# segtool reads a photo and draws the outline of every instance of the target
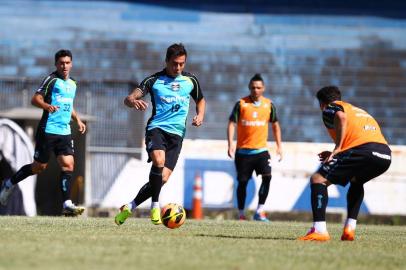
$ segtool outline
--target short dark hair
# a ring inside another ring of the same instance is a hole
[[[341,100],[341,93],[338,87],[336,86],[325,86],[318,91],[316,95],[317,99],[322,103],[328,104],[332,102],[337,100]]]
[[[177,43],[173,44],[167,48],[166,57],[165,61],[168,62],[171,58],[175,56],[176,57],[185,55],[187,58],[187,52],[183,44],[181,43],[175,44]]]
[[[59,58],[68,56],[69,57],[70,57],[72,61],[73,59],[72,54],[70,50],[64,49],[62,49],[58,51],[55,54],[55,63],[57,62]]]
[[[250,79],[249,84],[250,86],[252,82],[255,81],[262,81],[260,82],[264,83],[264,81],[260,73],[258,73],[254,74],[254,76]]]

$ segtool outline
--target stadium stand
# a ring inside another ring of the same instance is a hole
[[[173,5],[168,1],[145,1],[151,4],[116,1],[6,1],[0,4],[0,88],[2,109],[18,106],[28,106],[28,102],[24,101],[22,89],[28,90],[30,96],[42,77],[52,70],[52,53],[61,48],[70,48],[74,54],[74,76],[81,84],[77,109],[95,115],[100,121],[91,124],[91,146],[132,147],[127,126],[131,119],[131,112],[122,107],[122,100],[132,84],[163,67],[164,52],[167,46],[175,42],[184,42],[189,52],[189,57],[187,69],[198,76],[208,102],[208,112],[204,129],[188,129],[187,138],[225,139],[225,124],[232,107],[238,98],[248,93],[247,82],[254,73],[259,72],[263,74],[278,112],[285,141],[325,142],[329,139],[321,124],[320,114],[313,96],[318,89],[327,84],[338,84],[343,90],[345,99],[368,110],[380,123],[391,144],[405,144],[406,109],[402,106],[406,95],[404,88],[406,81],[406,22],[396,8],[403,8],[403,3],[388,4],[386,10],[376,1],[368,1],[368,8],[362,9],[360,4],[343,8],[338,0],[329,8],[321,6],[312,9],[305,5],[311,2],[297,3],[289,9],[280,1],[244,1],[232,10],[229,0],[218,6],[214,1],[201,1],[201,5],[194,7],[188,0],[183,8]],[[95,179],[113,179],[115,172],[102,173],[104,164],[92,169],[94,174],[100,174]],[[125,158],[110,161],[112,157],[97,153],[99,159],[105,159],[105,164],[118,161],[117,167],[125,163]],[[95,191],[95,198],[102,196],[111,181],[106,180],[99,190]],[[135,123],[136,128],[143,129],[143,122]],[[292,10],[290,15],[284,10]]]

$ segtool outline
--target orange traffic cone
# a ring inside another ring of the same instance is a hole
[[[196,173],[194,185],[193,190],[192,212],[192,218],[195,219],[199,220],[203,218],[202,205],[202,181],[201,177],[199,173]]]

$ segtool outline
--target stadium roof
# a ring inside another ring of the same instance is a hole
[[[220,1],[216,0],[202,0],[198,1],[192,0],[179,1],[167,0],[113,0],[111,1],[141,3],[152,5],[157,5],[194,10],[221,12],[251,13],[264,14],[292,14],[335,15],[375,16],[383,17],[402,18],[406,18],[406,1],[400,0],[388,0],[384,1],[378,0],[354,0],[350,1],[342,0],[255,0],[224,0]]]

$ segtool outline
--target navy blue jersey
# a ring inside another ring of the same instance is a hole
[[[70,124],[73,107],[73,102],[76,92],[76,82],[71,78],[64,80],[55,71],[45,78],[42,84],[36,92],[44,97],[44,101],[49,104],[54,106],[58,106],[59,108],[56,112],[50,113],[44,109],[38,128],[47,133],[62,135],[67,135],[71,134]]]
[[[152,105],[152,115],[149,120],[146,129],[150,130],[155,128],[159,128],[169,133],[178,135],[184,137],[186,128],[186,119],[189,111],[190,97],[191,97],[197,102],[201,100],[203,96],[199,83],[196,77],[189,73],[185,72],[175,77],[168,76],[165,69],[144,79],[139,86],[144,95],[150,93]]]

